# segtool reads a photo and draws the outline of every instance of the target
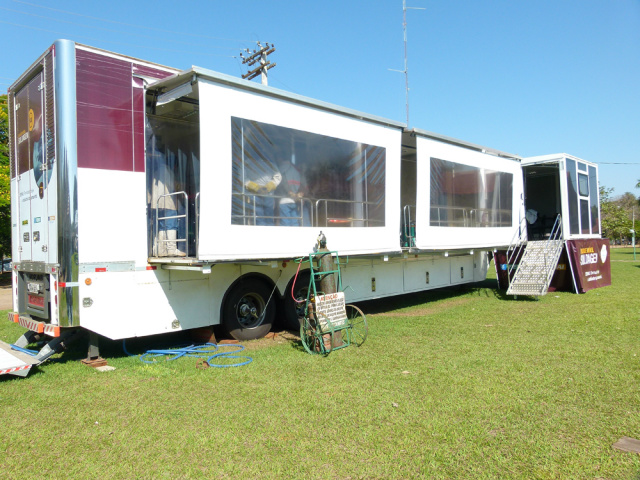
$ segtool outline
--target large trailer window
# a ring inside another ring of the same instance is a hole
[[[435,158],[431,158],[431,168],[430,225],[448,227],[511,227],[512,221],[513,174],[509,173],[489,170],[461,164]]]
[[[385,184],[386,152],[385,148],[239,118],[232,117],[232,224],[241,225],[286,226],[364,227],[385,226]]]

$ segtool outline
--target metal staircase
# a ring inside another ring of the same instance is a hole
[[[539,241],[527,241],[525,232],[524,239],[518,234],[517,242],[513,242],[508,251],[507,256],[509,267],[509,276],[510,280],[507,295],[526,295],[541,296],[546,294],[556,269],[564,244],[561,216],[558,215],[548,239]],[[518,230],[522,233],[522,224]],[[526,224],[524,229],[526,233]]]

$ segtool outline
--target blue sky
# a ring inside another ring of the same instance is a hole
[[[600,184],[614,188],[616,196],[628,191],[640,195],[634,184],[640,179],[640,0],[475,0],[407,0],[407,6],[425,9],[407,11],[408,63],[410,91],[410,125],[523,156],[565,152],[600,164]],[[269,84],[275,87],[401,122],[406,121],[404,74],[389,70],[403,70],[404,61],[402,0],[326,0],[319,2],[285,0],[257,1],[252,0],[128,1],[91,2],[75,0],[0,0],[0,24],[4,32],[4,48],[0,50],[0,89],[4,91],[56,38],[67,39],[178,68],[195,65],[237,76],[247,71],[237,58],[242,48],[254,49],[256,41],[274,43],[277,51],[269,58],[278,65],[270,71]]]

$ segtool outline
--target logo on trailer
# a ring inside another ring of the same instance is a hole
[[[605,244],[603,244],[600,253],[600,255],[602,263],[605,263],[608,255],[608,252]]]

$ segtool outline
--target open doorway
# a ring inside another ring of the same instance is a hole
[[[548,238],[558,215],[562,212],[560,185],[560,170],[558,162],[557,163],[539,164],[523,166],[524,180],[525,203],[527,220],[528,238],[532,240],[539,240]]]
[[[145,129],[147,186],[148,232],[148,249],[150,257],[197,257],[197,240],[200,181],[200,153],[199,108],[197,84],[188,94],[166,102],[158,101],[163,95],[148,94]]]

